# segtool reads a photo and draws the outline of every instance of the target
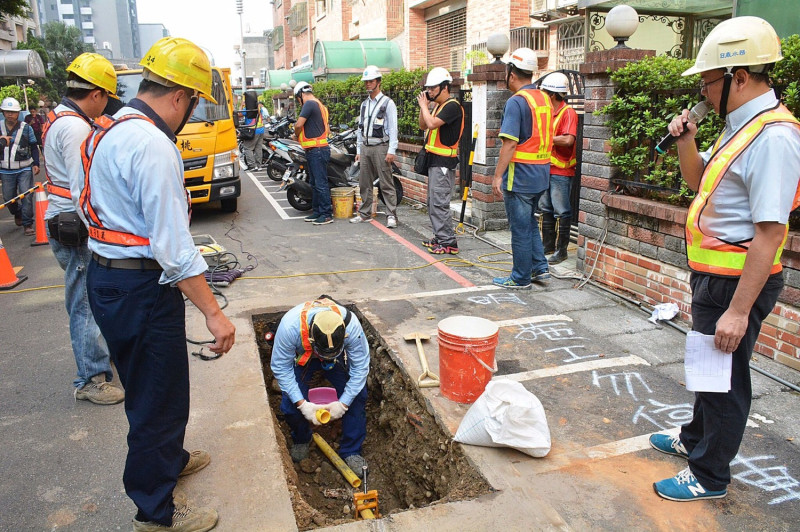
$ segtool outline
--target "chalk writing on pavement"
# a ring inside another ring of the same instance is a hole
[[[511,303],[523,305],[528,305],[515,294],[503,293],[498,293],[496,294],[492,294],[478,295],[467,298],[471,302],[482,305],[488,305],[504,303]]]
[[[747,458],[738,453],[736,457],[730,464],[732,472],[743,467],[744,470],[732,475],[736,479],[749,485],[757,487],[769,493],[783,493],[768,502],[772,505],[794,500],[800,500],[800,482],[789,475],[787,467],[779,465],[767,467],[760,467],[755,463],[774,460],[774,456],[765,455]]]
[[[528,341],[535,341],[543,337],[551,341],[562,341],[587,339],[576,335],[575,331],[566,323],[562,322],[553,322],[555,323],[535,324],[527,324],[519,325],[519,331],[515,336],[516,339],[522,339]]]

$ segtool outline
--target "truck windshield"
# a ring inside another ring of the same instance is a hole
[[[226,92],[220,74],[216,70],[212,70],[213,77],[212,90],[212,95],[217,101],[217,105],[201,97],[195,110],[189,120],[189,122],[213,122],[230,119]],[[134,72],[126,73],[118,72],[117,81],[117,94],[121,100],[126,103],[137,95],[139,85],[142,79],[141,71]]]

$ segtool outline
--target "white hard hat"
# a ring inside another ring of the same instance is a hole
[[[452,82],[453,78],[447,70],[441,67],[434,67],[428,74],[425,83],[425,87],[432,87],[437,86],[444,82]]]
[[[757,66],[771,64],[782,59],[780,44],[780,40],[772,26],[766,21],[758,17],[750,16],[743,16],[726,20],[718,24],[707,36],[700,48],[694,66],[683,72],[683,77],[711,70],[722,68],[730,70],[736,66]]]
[[[370,65],[365,68],[362,76],[361,81],[367,81],[377,79],[381,79],[382,75],[377,66]]]
[[[4,99],[0,105],[0,111],[14,111],[18,112],[22,110],[19,102],[15,98],[11,97],[8,97]]]
[[[528,72],[532,72],[538,69],[538,59],[536,54],[531,48],[523,47],[513,51],[507,63],[515,66],[521,70]]]
[[[567,76],[560,72],[553,72],[545,77],[539,88],[543,90],[546,90],[551,92],[565,94],[569,92],[568,85],[569,84]]]
[[[312,86],[308,83],[304,81],[301,81],[296,84],[294,88],[294,94],[295,96],[299,95],[300,92],[304,92],[311,93],[312,91]]]

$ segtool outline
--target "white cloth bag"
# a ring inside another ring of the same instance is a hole
[[[518,382],[505,379],[497,379],[489,382],[484,391],[466,413],[454,437],[455,441],[466,444],[491,447],[510,447],[534,457],[544,457],[549,453],[551,446],[550,432],[543,407],[539,399]]]

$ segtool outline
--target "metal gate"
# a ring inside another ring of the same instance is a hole
[[[458,102],[461,104],[464,111],[464,129],[459,144],[459,191],[463,193],[464,184],[471,180],[472,167],[469,164],[469,157],[472,146],[472,90],[459,90],[458,97]]]

